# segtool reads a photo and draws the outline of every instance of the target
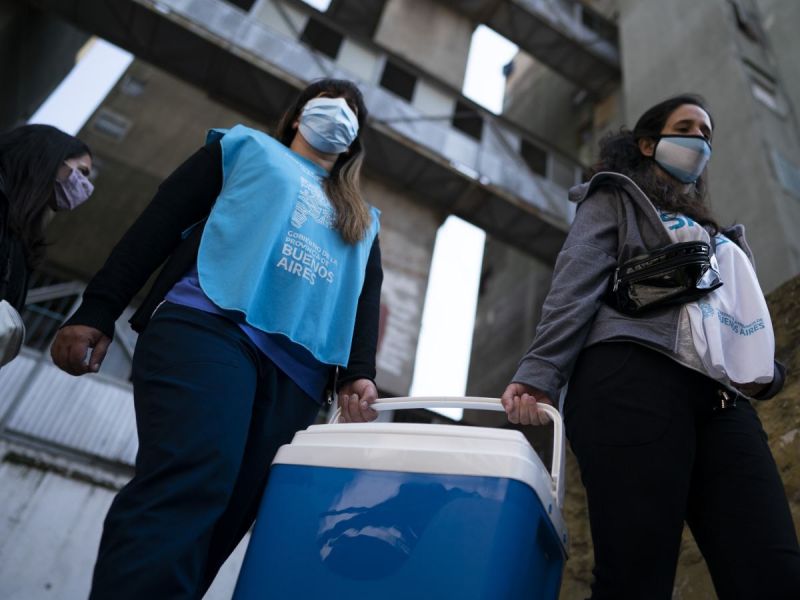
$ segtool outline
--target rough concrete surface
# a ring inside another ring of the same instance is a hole
[[[767,298],[776,335],[776,357],[787,366],[789,372],[785,388],[774,399],[757,404],[758,412],[769,438],[769,443],[782,477],[791,508],[796,529],[800,537],[800,275],[776,288]],[[589,597],[593,559],[585,495],[574,456],[569,453],[567,463],[567,491],[564,511],[571,538],[571,554],[566,564],[560,596],[560,600],[577,600]],[[689,531],[685,528],[672,600],[708,600],[716,597],[705,563]]]

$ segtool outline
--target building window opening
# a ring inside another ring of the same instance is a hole
[[[482,139],[483,121],[479,113],[469,105],[459,100],[460,101],[456,101],[455,112],[452,119],[452,125],[464,133],[478,141]]]
[[[49,347],[56,332],[63,323],[82,293],[82,289],[71,289],[69,282],[42,272],[37,271],[32,274],[30,284],[30,290],[34,291],[42,289],[63,287],[64,294],[46,294],[43,299],[27,304],[24,308],[21,315],[26,328],[25,345],[40,352],[46,351]]]
[[[520,152],[523,159],[533,172],[544,177],[547,171],[547,152],[538,146],[524,139],[521,142]]]
[[[616,46],[618,43],[618,36],[617,29],[613,22],[608,20],[600,14],[592,10],[585,6],[581,6],[581,23],[588,29],[595,33],[600,37]]]
[[[753,12],[741,6],[735,0],[731,2],[737,26],[739,30],[747,39],[756,44],[763,45],[763,39],[759,19]]]
[[[387,60],[384,67],[380,82],[380,86],[409,101],[412,100],[417,79],[412,73],[392,62]]]
[[[321,53],[333,59],[337,57],[343,41],[343,36],[333,29],[321,22],[313,18],[309,18],[308,22],[301,36],[300,40]]]
[[[751,87],[754,97],[766,106],[776,113],[781,114],[782,112],[779,100],[775,90],[768,87],[758,82],[753,81]]]
[[[227,0],[232,4],[246,11],[249,11],[255,3],[255,0]]]
[[[330,6],[332,0],[303,0],[304,3],[316,9],[321,12],[326,12]]]
[[[105,107],[101,107],[97,112],[90,125],[93,130],[101,135],[111,139],[115,142],[119,142],[123,141],[129,132],[133,124],[130,119]]]

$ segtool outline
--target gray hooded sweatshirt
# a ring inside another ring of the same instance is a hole
[[[668,306],[648,312],[646,316],[632,317],[618,312],[604,301],[610,278],[618,264],[643,253],[671,244],[671,240],[653,205],[641,189],[628,177],[614,172],[601,172],[585,183],[571,188],[568,199],[577,203],[576,214],[566,240],[556,260],[551,287],[543,306],[541,319],[531,346],[520,362],[512,382],[525,384],[541,390],[554,400],[567,382],[579,353],[585,347],[602,342],[627,341],[641,344],[676,358],[678,353],[680,306]],[[776,361],[773,382],[758,395],[759,399],[772,398],[783,386],[786,370]],[[724,235],[737,244],[753,263],[752,253],[744,238],[744,226],[736,225],[723,231]]]

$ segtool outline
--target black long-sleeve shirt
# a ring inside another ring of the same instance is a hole
[[[137,313],[131,319],[132,327],[139,332],[144,329],[154,309],[172,287],[188,270],[196,260],[202,228],[198,226],[188,238],[182,239],[182,233],[207,217],[222,188],[222,149],[218,141],[201,148],[174,171],[159,187],[153,199],[115,247],[104,265],[86,287],[81,305],[65,325],[81,324],[95,327],[112,338],[115,321],[156,269],[167,261]],[[361,378],[375,379],[375,356],[377,345],[381,286],[383,277],[379,242],[377,236],[372,245],[366,268],[364,284],[359,298],[348,366],[338,374],[338,384]]]

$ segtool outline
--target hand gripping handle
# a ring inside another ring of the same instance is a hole
[[[414,409],[455,408],[498,411],[505,412],[500,400],[496,398],[474,397],[397,397],[378,399],[371,407],[379,412],[390,410]],[[560,413],[551,405],[539,402],[537,407],[545,412],[554,423],[552,463],[550,473],[552,480],[552,490],[559,507],[563,507],[564,492],[565,445],[564,440],[563,423]],[[338,422],[342,410],[338,407],[328,423],[334,424]]]

